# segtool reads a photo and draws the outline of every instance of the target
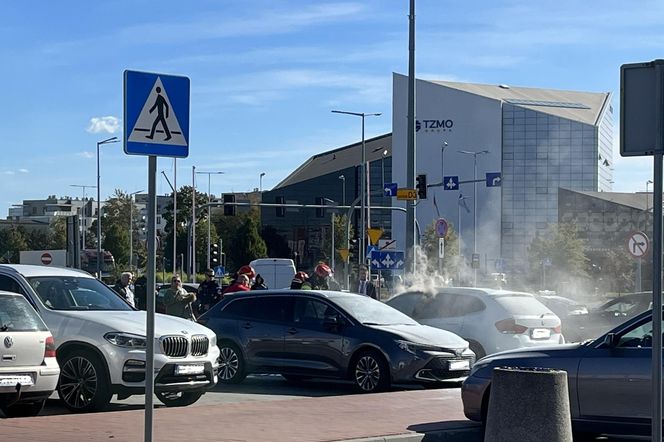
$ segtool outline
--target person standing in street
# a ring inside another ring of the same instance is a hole
[[[113,288],[123,299],[133,307],[136,307],[135,298],[134,294],[130,286],[134,275],[130,272],[122,272],[120,279]]]
[[[195,317],[193,313],[192,303],[196,300],[196,295],[193,293],[188,293],[182,286],[180,275],[174,275],[171,282],[171,286],[165,292],[164,297],[165,313],[171,315],[176,316],[195,321]]]
[[[244,291],[250,291],[249,282],[249,277],[245,274],[239,274],[235,282],[231,285],[226,288],[223,293],[225,294],[230,293]]]
[[[257,274],[253,285],[251,286],[251,290],[265,290],[269,288],[265,285],[265,283],[264,278],[259,274]]]
[[[201,314],[207,311],[219,301],[220,288],[217,282],[214,278],[214,271],[211,269],[207,269],[205,273],[205,281],[200,284],[197,291],[198,314]]]
[[[367,265],[361,265],[359,269],[358,281],[355,287],[357,291],[355,292],[362,295],[368,296],[374,299],[377,299],[377,291],[375,286],[368,278],[369,273]]]

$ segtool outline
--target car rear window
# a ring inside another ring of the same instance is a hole
[[[21,296],[4,296],[0,295],[0,331],[10,331],[14,332],[21,331],[47,331],[48,329],[30,304]]]
[[[512,294],[510,295],[502,295],[494,297],[495,301],[507,311],[512,314],[533,315],[541,315],[541,314],[549,311],[550,310],[535,298],[529,295]]]

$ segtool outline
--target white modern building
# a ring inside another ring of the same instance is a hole
[[[443,216],[461,233],[463,257],[469,262],[474,252],[479,255],[481,272],[489,273],[501,269],[508,272],[519,272],[527,261],[527,248],[536,234],[547,229],[549,224],[558,222],[558,187],[581,191],[611,191],[613,161],[612,154],[613,120],[610,93],[595,93],[437,81],[416,80],[416,174],[427,174],[428,185],[443,182],[443,176],[459,177],[460,184],[429,188],[427,200],[420,200],[416,208],[417,220],[422,228]],[[393,75],[393,181],[406,188],[406,169],[408,89],[408,77],[398,74]],[[396,211],[392,216],[393,236],[400,245],[405,243],[405,216]]]

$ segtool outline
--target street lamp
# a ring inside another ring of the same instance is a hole
[[[208,213],[208,218],[207,222],[208,226],[207,243],[207,264],[206,269],[210,267],[210,260],[211,230],[211,206],[208,205],[207,209]],[[196,174],[208,175],[208,204],[211,203],[211,181],[210,179],[211,175],[225,174],[221,171],[215,171],[205,172],[197,171]],[[195,243],[193,246],[195,251]],[[264,173],[260,176],[264,175]],[[195,270],[194,273],[195,276]]]
[[[259,191],[263,192],[262,191],[262,182],[263,176],[267,175],[266,174],[265,172],[261,172],[259,178]]]
[[[367,213],[367,207],[370,204],[368,195],[369,189],[369,173],[366,161],[365,138],[365,117],[370,116],[380,116],[382,113],[362,113],[334,110],[330,111],[334,113],[351,115],[361,117],[362,125],[362,145],[361,160],[362,164],[361,197],[361,221],[360,248],[361,252],[357,254],[359,258],[367,250],[365,245],[367,232],[367,226],[370,222],[370,213]],[[359,261],[362,262],[361,257]]]
[[[459,153],[473,156],[473,165],[474,169],[473,180],[473,201],[474,205],[473,228],[473,260],[477,252],[476,246],[477,244],[477,194],[476,190],[477,178],[477,155],[489,154],[489,150],[484,150],[476,152],[470,151],[460,150]],[[474,286],[478,285],[477,284],[477,268],[474,268]]]
[[[345,206],[346,204],[346,180],[344,175],[343,174],[338,177],[342,182],[342,205]]]
[[[86,244],[85,240],[86,238],[86,227],[87,229],[86,222],[86,207],[87,205],[85,200],[86,196],[86,188],[94,188],[97,186],[83,185],[78,185],[74,184],[69,186],[73,187],[82,188],[83,190],[83,204],[84,202],[82,213],[82,222],[83,226],[82,231],[82,250],[85,250]]]
[[[133,258],[133,230],[134,232],[133,225],[133,207],[134,195],[135,195],[144,191],[140,190],[129,194],[130,199],[129,203],[130,220],[129,229],[129,268],[130,272],[133,268],[132,266]]]
[[[116,143],[121,141],[115,136],[96,143],[97,165],[97,235],[97,278],[101,279],[101,263],[102,259],[101,242],[101,208],[100,201],[101,203],[100,190],[100,145]]]
[[[654,183],[653,182],[652,180],[647,180],[646,183],[646,211],[645,209],[646,214],[647,214],[649,207],[649,185]]]

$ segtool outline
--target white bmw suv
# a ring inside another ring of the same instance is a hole
[[[22,294],[38,312],[54,336],[57,349],[57,357],[61,370],[57,391],[65,406],[73,411],[91,411],[104,409],[115,393],[121,400],[135,394],[144,394],[145,385],[146,333],[146,313],[133,308],[111,289],[88,274],[79,270],[25,265],[0,265],[0,289]],[[168,406],[182,406],[192,404],[217,383],[219,349],[216,344],[216,333],[198,324],[178,317],[157,314],[155,320],[155,353],[154,362],[155,392],[159,400]]]

